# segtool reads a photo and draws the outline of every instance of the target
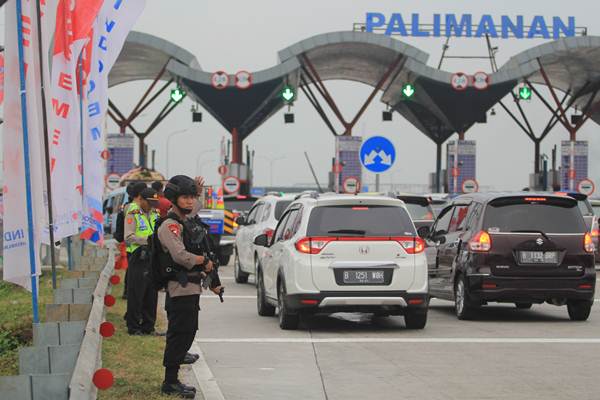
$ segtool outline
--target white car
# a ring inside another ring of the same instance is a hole
[[[276,195],[274,194],[265,196],[256,201],[248,213],[247,218],[241,217],[236,220],[238,224],[238,228],[235,239],[234,277],[237,283],[246,283],[250,274],[254,274],[256,266],[264,251],[264,247],[254,245],[254,238],[260,234],[265,234],[271,236],[280,218],[288,206],[294,199],[295,195]]]
[[[428,273],[423,240],[417,236],[414,225],[402,200],[381,196],[351,195],[319,195],[315,193],[301,196],[289,206],[279,222],[271,240],[265,233],[256,237],[255,244],[266,248],[257,268],[257,306],[259,316],[272,316],[279,308],[279,324],[282,329],[297,329],[301,313],[361,312],[374,313],[379,316],[403,315],[407,328],[422,329],[426,325],[428,302]]]

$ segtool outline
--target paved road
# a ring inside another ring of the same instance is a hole
[[[432,300],[427,327],[422,331],[405,330],[402,317],[373,318],[368,314],[342,314],[312,317],[303,322],[299,331],[280,331],[275,317],[259,317],[256,312],[254,284],[239,285],[233,281],[231,267],[222,270],[226,287],[226,301],[221,305],[215,295],[203,296],[201,303],[200,328],[196,343],[203,353],[207,365],[225,399],[229,400],[274,399],[340,399],[396,399],[459,400],[507,399],[542,400],[572,398],[596,400],[600,398],[600,380],[597,372],[600,365],[600,304],[598,300],[588,322],[570,322],[565,306],[536,305],[530,310],[519,310],[507,305],[483,307],[476,321],[458,321],[454,316],[451,302]]]

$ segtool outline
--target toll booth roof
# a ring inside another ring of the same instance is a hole
[[[456,132],[464,132],[477,122],[485,122],[487,111],[513,90],[518,83],[526,79],[534,83],[543,83],[542,66],[552,86],[573,95],[572,104],[582,108],[590,103],[593,119],[600,123],[600,110],[595,110],[600,101],[596,94],[600,85],[600,71],[596,67],[600,61],[600,37],[574,37],[555,40],[525,51],[513,57],[495,73],[489,74],[488,87],[481,90],[470,87],[458,91],[451,85],[453,74],[426,66],[428,54],[397,39],[374,33],[349,31],[322,34],[303,40],[279,52],[279,65],[253,73],[251,86],[243,89],[236,87],[236,76],[227,75],[227,83],[217,88],[213,80],[213,73],[203,71],[195,58],[188,52],[165,40],[137,32],[132,32],[110,76],[110,84],[114,85],[131,80],[154,79],[167,60],[166,75],[178,81],[193,99],[199,103],[229,131],[236,128],[242,140],[285,105],[280,93],[287,84],[295,88],[305,87],[318,81],[350,80],[381,88],[381,101],[402,115],[418,129],[439,144]],[[403,85],[409,81],[415,89],[414,95],[407,99],[403,95]]]

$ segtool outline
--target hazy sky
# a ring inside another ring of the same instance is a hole
[[[585,0],[557,1],[553,0],[501,1],[480,0],[460,1],[423,0],[419,1],[277,0],[232,1],[228,0],[148,0],[146,8],[134,29],[165,38],[194,53],[205,71],[224,70],[232,74],[241,69],[252,71],[268,68],[276,64],[278,51],[313,35],[334,31],[351,30],[353,22],[364,22],[366,11],[376,11],[388,15],[393,12],[420,13],[422,22],[432,22],[432,13],[473,13],[475,21],[481,14],[504,15],[524,15],[527,22],[533,15],[575,17],[577,26],[587,26],[590,35],[600,35],[600,2]],[[308,150],[320,180],[325,183],[334,149],[334,138],[305,97],[301,94],[293,109],[296,124],[283,124],[283,109],[255,131],[245,143],[256,151],[255,185],[270,184],[269,159],[284,158],[274,162],[273,180],[276,185],[313,182],[302,153]],[[478,152],[477,169],[479,184],[502,189],[516,189],[527,185],[529,173],[533,170],[533,144],[500,107],[496,107],[496,116],[488,116],[488,124],[477,124],[467,132],[466,138],[477,140]],[[203,123],[191,124],[191,101],[187,99],[147,139],[150,149],[157,150],[156,164],[158,170],[165,171],[167,137],[171,132],[188,129],[171,140],[169,173],[204,174],[210,182],[217,182],[218,147],[222,137],[229,134],[205,111]],[[353,132],[360,136],[385,135],[395,143],[398,154],[394,168],[382,176],[382,182],[426,184],[429,173],[435,170],[435,144],[395,112],[393,122],[381,122],[381,112],[384,108],[379,93]],[[351,117],[371,91],[370,87],[358,83],[328,81],[327,85],[347,119]],[[600,184],[600,127],[590,121],[581,130],[577,138],[590,141],[590,175]],[[111,90],[111,99],[126,110],[130,110],[149,82],[125,84]],[[499,49],[497,59],[499,66],[519,52],[543,42],[539,40],[509,40],[494,40]],[[429,65],[437,66],[444,38],[402,38],[407,42],[430,54]],[[452,39],[449,54],[462,55],[487,54],[483,39]],[[444,70],[471,73],[480,70],[491,72],[486,59],[469,62],[448,60],[443,66]],[[525,106],[537,131],[542,129],[550,115],[540,101],[535,100]],[[552,146],[569,138],[566,130],[559,123],[543,143],[542,152],[550,154]],[[150,122],[151,117],[164,103],[149,109],[137,125],[140,130]],[[363,176],[370,183],[375,178],[366,172]],[[116,125],[108,123],[109,131],[117,131]],[[214,148],[214,153],[198,154]]]

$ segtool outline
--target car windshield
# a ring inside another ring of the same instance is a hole
[[[410,215],[412,219],[416,221],[427,220],[433,220],[434,218],[433,209],[428,205],[410,203],[406,203],[406,206]]]
[[[489,203],[485,210],[483,228],[492,233],[498,232],[539,231],[547,233],[582,233],[586,231],[586,226],[575,201],[570,199],[538,197],[526,198],[511,197],[496,199]]]
[[[275,210],[275,218],[278,222],[284,212],[291,202],[291,200],[281,200],[276,203]]]
[[[588,200],[579,200],[578,202],[578,206],[583,216],[589,216],[594,215],[594,212],[591,205]]]
[[[409,215],[403,208],[394,206],[352,205],[342,206],[324,206],[315,208],[310,215],[307,232],[307,236],[415,236],[415,230]]]

